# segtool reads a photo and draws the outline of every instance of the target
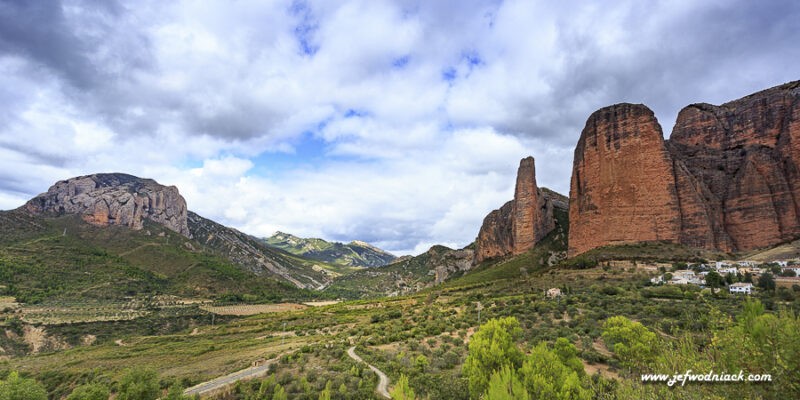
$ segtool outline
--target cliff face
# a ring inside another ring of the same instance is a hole
[[[187,223],[187,209],[185,200],[174,186],[163,186],[152,180],[139,178],[124,174],[95,174],[57,182],[46,192],[28,201],[24,207],[29,213],[55,216],[69,214],[79,214],[88,223],[99,226],[114,225],[128,226],[133,229],[142,229],[144,219],[149,219],[185,236],[191,237]]]
[[[720,106],[705,104],[690,105],[680,112],[669,142],[676,164],[681,165],[695,178],[705,195],[710,225],[714,227],[713,236],[716,246],[704,246],[735,250],[748,250],[772,245],[795,238],[800,234],[800,172],[800,81],[772,88]]]
[[[669,141],[663,141],[660,126],[646,106],[623,104],[600,109],[589,118],[576,148],[570,195],[569,255],[575,255],[599,246],[622,243],[661,240],[702,248],[730,251],[744,251],[777,244],[800,236],[800,82],[792,82],[718,106],[703,104],[690,105],[680,112]]]
[[[556,227],[553,215],[554,200],[543,192],[536,184],[534,158],[528,157],[521,161],[518,171],[514,198],[499,209],[493,211],[485,217],[476,242],[475,262],[478,263],[489,258],[520,254],[529,250]]]
[[[652,111],[643,105],[619,104],[598,110],[590,116],[582,133],[575,151],[574,164],[570,192],[569,254],[578,254],[602,245],[661,240],[675,241],[679,238],[680,214],[671,159],[665,146],[661,129]]]

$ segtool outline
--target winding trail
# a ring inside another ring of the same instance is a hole
[[[376,392],[383,398],[390,399],[391,397],[388,391],[389,380],[386,374],[381,371],[372,365],[367,363],[359,356],[355,352],[355,346],[351,346],[347,351],[348,355],[353,359],[358,362],[366,364],[369,368],[379,376],[379,382],[376,388]]]

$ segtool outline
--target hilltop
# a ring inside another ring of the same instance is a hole
[[[278,232],[262,241],[268,245],[309,259],[327,263],[355,267],[374,267],[386,265],[398,258],[390,253],[362,241],[353,241],[349,243],[331,242],[316,238],[302,238],[286,233]]]

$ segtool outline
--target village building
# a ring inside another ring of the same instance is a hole
[[[750,283],[737,282],[739,283],[734,283],[730,285],[729,286],[729,291],[730,293],[734,293],[751,294],[753,285]]]

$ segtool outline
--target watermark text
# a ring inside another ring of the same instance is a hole
[[[771,374],[746,374],[742,369],[736,373],[715,373],[713,370],[707,373],[695,373],[691,370],[687,370],[684,374],[641,374],[641,382],[649,382],[666,383],[670,388],[680,383],[680,386],[684,386],[688,383],[713,382],[771,382],[772,378]]]

